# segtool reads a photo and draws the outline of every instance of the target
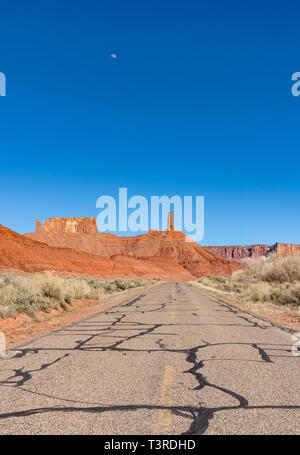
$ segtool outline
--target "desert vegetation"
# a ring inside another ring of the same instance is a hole
[[[67,309],[76,299],[90,299],[98,302],[103,296],[112,294],[147,285],[151,281],[140,279],[121,279],[105,280],[90,278],[85,279],[73,278],[64,278],[48,274],[37,274],[33,275],[6,276],[0,277],[0,318],[4,318],[13,317],[20,313],[25,313],[32,317],[39,311],[49,312],[54,309],[62,308]]]
[[[225,277],[217,275],[208,277],[201,277],[198,281],[202,286],[214,288],[222,292],[237,296],[239,299],[251,302],[265,302],[292,307],[299,311],[300,303],[300,255],[288,256],[272,255],[267,260],[253,259],[249,260],[244,270],[234,271],[230,277]]]

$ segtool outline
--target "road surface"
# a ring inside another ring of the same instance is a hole
[[[0,360],[1,373],[0,434],[191,434],[300,434],[300,378],[299,373],[300,357],[294,357],[291,352],[293,342],[289,334],[264,321],[225,304],[187,283],[164,283],[147,290],[142,295],[104,312],[92,316],[9,351],[7,359]]]

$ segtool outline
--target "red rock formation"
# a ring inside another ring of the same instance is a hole
[[[173,231],[174,229],[174,223],[173,212],[169,212],[168,219],[168,229],[169,231]]]
[[[266,255],[269,249],[269,245],[243,245],[241,246],[208,246],[207,248],[211,251],[221,256],[225,259],[230,260],[239,260],[251,257],[258,257]]]
[[[298,244],[288,244],[278,243],[279,242],[276,243],[270,247],[269,252],[270,253],[274,251],[284,256],[288,255],[299,254],[300,254],[300,245]]]
[[[130,262],[129,258],[145,262],[153,267],[153,260],[167,268],[169,267],[169,277],[173,273],[177,275],[180,266],[182,275],[181,280],[190,279],[204,275],[221,274],[228,275],[233,271],[242,267],[233,261],[227,261],[209,250],[201,246],[180,232],[174,230],[172,216],[169,216],[169,231],[152,231],[147,234],[131,237],[121,237],[111,234],[92,234],[68,232],[59,230],[62,224],[58,223],[53,225],[54,230],[50,232],[52,225],[48,225],[47,229],[39,233],[26,234],[27,237],[46,243],[50,246],[64,248],[71,248],[75,250],[104,256],[115,260],[116,258],[124,264]]]
[[[74,233],[97,234],[97,228],[96,219],[93,217],[88,217],[82,218],[78,217],[68,218],[57,218],[52,217],[48,221],[44,221],[42,232],[65,233]]]
[[[241,266],[233,261],[227,261],[195,242],[187,236],[179,231],[174,230],[167,232],[158,232],[135,237],[134,241],[131,245],[127,245],[127,251],[135,257],[140,258],[152,257],[169,258],[197,277],[207,275],[217,274],[228,275],[233,271],[241,268]]]
[[[0,268],[11,270],[29,272],[28,273],[50,271],[54,273],[65,275],[84,276],[93,276],[103,278],[126,278],[137,277],[150,279],[154,278],[158,278],[169,281],[183,281],[195,278],[184,269],[170,259],[150,258],[138,260],[132,257],[127,260],[125,256],[112,258],[109,258],[98,255],[94,255],[66,248],[54,248],[42,243],[18,234],[11,230],[0,225]],[[80,236],[85,234],[76,234]]]
[[[42,231],[38,220],[36,226],[36,233],[25,234],[25,236],[48,245],[57,252],[57,247],[64,250],[65,261],[69,262],[69,256],[76,252],[89,253],[85,258],[93,257],[92,262],[96,260],[94,255],[100,256],[102,261],[108,258],[111,262],[107,266],[107,270],[103,270],[104,278],[109,272],[114,276],[120,276],[119,273],[126,273],[130,276],[159,277],[168,280],[187,280],[204,275],[221,274],[228,274],[242,267],[235,262],[252,257],[259,257],[267,255],[274,251],[283,254],[293,254],[300,251],[300,245],[281,244],[269,245],[259,245],[212,247],[203,247],[190,239],[182,233],[174,230],[173,219],[173,213],[169,212],[168,231],[158,231],[152,230],[147,234],[131,237],[121,237],[111,234],[97,233],[96,218],[51,218],[43,224]],[[115,262],[125,268],[121,271],[118,267],[112,272],[112,266]],[[95,273],[99,274],[101,267],[95,264]],[[83,274],[88,266],[83,266]],[[69,264],[66,270],[71,269]],[[25,261],[22,266],[26,267]]]
[[[40,219],[37,219],[36,224],[36,233],[40,233],[42,231],[41,224],[39,220]]]
[[[225,246],[210,246],[206,247],[211,251],[221,256],[225,259],[230,260],[236,260],[234,261],[250,258],[252,257],[255,258],[266,256],[271,253],[274,252],[284,255],[294,254],[298,252],[300,253],[300,245],[294,244],[288,244],[276,243],[273,245],[259,245]]]

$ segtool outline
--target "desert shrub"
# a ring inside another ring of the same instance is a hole
[[[219,275],[214,275],[210,276],[210,278],[213,282],[220,283],[224,283],[226,280],[227,279],[223,276]]]
[[[210,277],[214,287],[215,287],[218,289],[225,291],[232,291],[233,286],[234,288],[234,283],[228,278],[221,276],[217,276],[219,275],[211,277]]]
[[[296,280],[300,280],[300,256],[296,255],[294,256],[289,256],[271,255],[265,262],[258,259],[252,259],[248,262],[244,271],[240,272],[239,277],[241,279],[260,280],[270,282],[277,282],[281,283],[288,282],[290,283]]]
[[[64,280],[56,276],[49,274],[39,275],[34,276],[33,281],[34,284],[44,297],[54,298],[59,301],[63,301],[63,288]]]
[[[296,280],[300,280],[300,256],[288,256],[284,257],[276,256],[270,260],[265,262],[262,268],[262,279],[269,282],[292,282]]]
[[[38,309],[36,294],[32,294],[27,290],[23,288],[18,288],[20,289],[16,289],[16,294],[15,294],[13,299],[9,302],[9,306],[11,310],[14,314],[22,313],[26,313],[31,316],[33,316]]]
[[[118,279],[117,278],[114,282],[117,289],[118,290],[126,290],[128,287],[128,282],[125,281],[127,280]]]
[[[217,275],[213,276],[205,277],[199,277],[198,282],[205,286],[212,287],[214,287],[220,290],[240,293],[242,289],[242,285],[233,281],[229,278]]]
[[[40,296],[38,299],[37,303],[40,311],[43,311],[47,313],[51,312],[52,309],[57,309],[61,306],[61,302],[58,302],[56,299],[48,297]]]
[[[107,282],[103,285],[105,292],[109,293],[109,294],[114,292],[123,291],[127,289],[144,286],[147,284],[147,280],[139,279],[132,279],[134,280],[126,279],[114,279],[116,280],[111,280]]]
[[[0,305],[7,305],[14,301],[15,298],[17,294],[17,289],[11,285],[7,285],[7,286],[0,289]]]
[[[90,291],[90,298],[96,300],[101,300],[101,299],[105,293],[105,291],[104,287],[100,287],[96,288],[92,288]]]
[[[289,292],[287,290],[280,288],[275,288],[277,289],[273,289],[270,294],[270,300],[275,303],[277,304],[281,304],[283,305],[291,303],[291,300]]]
[[[91,287],[89,288],[103,288],[105,286],[106,282],[102,280],[96,279],[92,278],[94,279],[91,279],[87,280],[87,284]]]
[[[297,304],[300,305],[300,282],[296,282],[291,286],[290,291],[292,297]]]
[[[75,299],[72,293],[66,291],[64,295],[64,302],[71,305],[74,301]]]
[[[271,283],[290,283],[300,280],[300,255],[282,256],[274,254],[269,256],[267,260],[263,261],[259,258],[255,259],[250,259],[247,263],[245,269],[234,272],[231,276],[232,281],[241,282],[248,284],[257,281],[265,281]]]
[[[91,288],[86,281],[82,280],[69,280],[64,284],[63,288],[64,298],[67,303],[71,303],[75,300],[78,299],[87,298],[89,297],[91,292]]]
[[[20,312],[25,312],[31,315],[36,310],[34,305],[36,298],[36,292],[33,296],[29,291],[29,290],[20,286],[15,286],[12,284],[5,286],[0,289],[0,313],[1,317],[6,317],[13,316]]]
[[[117,279],[108,281],[93,279],[65,279],[49,274],[38,274],[31,277],[23,277],[25,276],[12,277],[6,281],[2,277],[0,280],[0,318],[5,318],[13,316],[19,313],[26,313],[33,317],[39,311],[50,312],[52,309],[61,307],[67,310],[67,304],[71,304],[76,299],[88,298],[98,300],[106,293],[120,292],[127,289],[145,285],[147,281],[138,279],[134,280]]]
[[[13,279],[14,278],[10,276],[7,276],[0,278],[0,288],[1,288],[9,284]]]
[[[138,283],[138,284],[134,281],[128,281],[127,286],[128,289],[134,288],[139,286],[142,285]]]
[[[0,305],[1,309],[0,313],[0,317],[6,317],[13,316],[19,313],[25,313],[33,317],[35,313],[41,310],[47,310],[59,306],[59,302],[55,299],[43,296],[36,287],[31,279],[27,279],[23,277],[17,277],[10,282],[12,283],[0,289]]]
[[[109,293],[110,294],[116,291],[117,289],[117,287],[114,282],[108,282],[108,283],[104,285],[104,288],[105,292]]]
[[[5,299],[9,308],[9,313],[14,315],[20,313],[25,313],[33,317],[40,310],[48,312],[52,310],[50,309],[57,308],[64,303],[64,299],[63,288],[64,280],[51,275],[37,275],[32,278],[21,277],[23,276],[13,278],[8,285],[0,289],[0,301],[4,303]]]
[[[131,280],[127,280],[129,288],[130,287],[138,287],[145,286],[147,284],[147,280],[142,279],[138,278],[137,279]]]
[[[0,318],[4,318],[3,319],[11,317],[15,317],[16,315],[16,313],[11,306],[7,305],[0,305]]]
[[[235,281],[228,280],[225,285],[226,285],[229,291],[241,294],[243,291],[244,290],[244,286],[242,284],[234,282]]]
[[[244,270],[236,270],[238,271],[234,271],[231,275],[231,279],[232,281],[237,282],[244,281],[245,277],[245,273]]]
[[[203,276],[205,277],[201,277],[198,279],[198,283],[199,283],[205,286],[212,286],[212,282],[209,277]]]
[[[281,256],[273,254],[267,260],[255,259],[250,259],[247,263],[245,268],[232,273],[230,278],[217,275],[208,277],[202,277],[198,279],[198,282],[206,286],[210,286],[223,291],[229,291],[239,295],[243,299],[258,302],[272,302],[279,305],[300,305],[300,256]]]
[[[13,278],[9,283],[12,286],[16,289],[17,293],[27,295],[29,299],[29,295],[36,296],[39,294],[39,290],[31,278],[27,278],[20,276]]]
[[[257,283],[252,283],[245,291],[245,295],[248,299],[256,302],[259,301],[266,301],[270,300],[270,294],[272,290],[272,288],[269,284],[262,282],[255,282]]]
[[[275,303],[283,305],[294,305],[298,306],[300,303],[300,282],[296,282],[291,285],[287,286],[280,286],[279,288],[273,289],[270,296],[271,300]]]
[[[263,262],[258,258],[251,258],[246,264],[243,275],[241,273],[240,275],[240,279],[245,279],[249,281],[258,280],[260,280],[262,276],[262,272]]]

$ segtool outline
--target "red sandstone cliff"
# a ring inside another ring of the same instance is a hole
[[[48,222],[44,220],[42,230],[43,232],[66,233],[74,233],[97,234],[97,228],[96,219],[93,217],[86,217],[82,218],[78,217],[68,218],[59,218],[51,217]],[[37,225],[36,232],[40,232],[39,229],[39,220],[37,220]]]
[[[36,226],[36,233],[24,234],[28,237],[47,244],[52,247],[69,248],[74,250],[110,258],[116,258],[123,264],[130,262],[129,258],[137,260],[147,261],[153,265],[153,258],[163,258],[170,265],[168,261],[172,260],[173,268],[175,263],[183,270],[195,277],[214,274],[228,274],[241,267],[234,261],[240,261],[248,258],[265,256],[273,252],[285,255],[300,252],[300,245],[283,244],[279,243],[272,245],[221,246],[203,247],[191,240],[187,242],[187,237],[180,232],[174,230],[172,213],[169,213],[168,231],[151,231],[147,234],[131,237],[121,237],[111,234],[103,234],[97,233],[96,218],[50,218],[49,221],[43,223],[43,227],[41,230],[39,220]]]
[[[68,219],[64,218],[62,222],[56,217],[43,224],[42,232],[25,234],[26,236],[38,241],[43,242],[52,247],[70,248],[75,250],[98,255],[122,262],[122,264],[131,263],[130,259],[148,264],[153,267],[154,263],[165,269],[169,267],[169,276],[175,273],[175,263],[184,273],[181,279],[187,279],[187,273],[190,279],[204,275],[221,274],[227,275],[241,267],[238,263],[224,259],[193,241],[182,233],[174,230],[172,216],[169,215],[169,231],[151,231],[147,234],[131,237],[121,237],[111,234],[88,233],[69,231]]]
[[[60,274],[82,276],[94,276],[102,278],[128,278],[137,277],[150,279],[157,278],[168,281],[187,281],[195,278],[193,275],[171,259],[167,258],[156,258],[136,259],[133,257],[126,258],[126,256],[116,257],[110,258],[78,251],[67,248],[57,248],[51,247],[46,244],[28,238],[0,225],[0,269],[17,270],[31,273],[38,272],[49,271]]]
[[[288,244],[278,243],[279,242],[276,243],[270,247],[270,254],[273,250],[274,251],[282,255],[289,255],[296,254],[300,254],[300,245],[296,244]]]
[[[265,256],[273,252],[283,255],[286,255],[300,253],[300,245],[296,244],[290,244],[276,243],[273,245],[259,245],[225,246],[210,246],[206,247],[211,251],[221,256],[225,259],[230,260],[235,260],[235,261],[249,258],[253,257],[254,258]]]

